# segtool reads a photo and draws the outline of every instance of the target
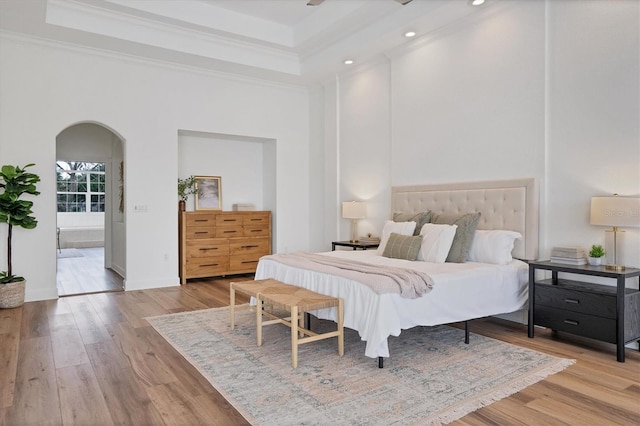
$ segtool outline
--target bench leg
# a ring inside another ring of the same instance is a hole
[[[344,352],[344,329],[343,324],[344,320],[343,307],[343,302],[341,297],[338,302],[338,322],[337,327],[338,325],[338,351],[340,356],[343,356]]]
[[[256,296],[257,303],[256,306],[256,330],[257,346],[262,346],[262,308],[263,302],[261,298],[261,294],[259,292]]]
[[[293,368],[297,368],[298,362],[298,334],[299,333],[298,326],[298,317],[299,319],[298,311],[298,306],[291,306],[291,340],[292,360],[292,364]]]
[[[230,325],[232,330],[234,330],[235,326],[235,290],[234,283],[230,283]]]

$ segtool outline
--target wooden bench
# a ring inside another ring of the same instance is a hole
[[[298,363],[298,345],[333,337],[338,337],[338,352],[341,357],[344,352],[343,317],[343,302],[340,298],[322,295],[300,287],[289,285],[273,279],[234,282],[230,283],[230,319],[231,329],[235,329],[235,292],[239,291],[257,299],[256,314],[257,345],[262,346],[262,326],[279,323],[284,324],[291,328],[292,367],[296,368]],[[325,333],[316,333],[304,327],[304,313],[309,311],[337,307],[337,330]],[[270,305],[290,313],[290,317],[282,318],[264,309],[264,305]],[[263,315],[271,319],[266,321],[262,320]]]

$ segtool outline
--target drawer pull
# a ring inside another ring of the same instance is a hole
[[[262,219],[258,218],[253,218],[249,220],[253,221],[262,221]]]
[[[577,326],[579,325],[579,322],[574,320],[565,319],[564,322],[566,324]]]
[[[235,230],[226,230],[228,231],[224,231],[224,233],[237,233],[237,231]]]
[[[208,222],[208,219],[195,219],[195,222]]]
[[[202,264],[198,266],[200,267],[212,267],[219,266],[219,264],[215,263],[211,264]]]
[[[195,234],[207,234],[210,232],[206,231],[196,231]]]
[[[264,231],[260,229],[256,229],[258,230],[252,230],[250,231],[255,233],[257,232],[259,233]]]
[[[260,246],[256,245],[245,245],[241,247],[244,249],[257,248]]]
[[[579,300],[573,299],[565,298],[565,303],[576,304],[580,304],[580,302]]]
[[[214,247],[210,248],[200,248],[200,251],[218,250],[220,248]]]
[[[223,219],[224,222],[235,222],[238,220],[234,219]]]
[[[254,261],[243,261],[240,263],[244,264],[248,264],[255,263],[259,262],[256,260],[252,260]]]

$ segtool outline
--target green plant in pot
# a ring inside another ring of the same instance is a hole
[[[599,266],[601,263],[602,257],[604,257],[606,253],[602,245],[592,245],[592,246],[588,254],[588,261],[590,265],[595,266]]]
[[[5,165],[0,169],[0,223],[8,224],[7,247],[7,271],[0,271],[0,308],[11,308],[21,306],[24,302],[24,291],[26,282],[24,278],[13,274],[12,263],[12,243],[13,230],[15,226],[31,230],[37,226],[37,221],[32,215],[33,202],[20,199],[24,194],[39,195],[35,184],[40,181],[40,177],[25,170],[35,164],[28,164],[21,168],[17,166]]]
[[[195,194],[195,176],[190,176],[184,179],[178,178],[178,195],[180,199],[179,204],[179,210],[183,212],[186,208],[186,202],[190,194]]]

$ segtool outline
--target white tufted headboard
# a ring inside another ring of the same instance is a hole
[[[478,228],[486,230],[497,229],[517,231],[524,237],[516,242],[513,252],[513,256],[521,259],[534,260],[538,258],[538,190],[535,178],[522,179],[452,183],[412,186],[392,187],[392,213],[397,212],[415,213],[428,210],[438,213],[462,213],[481,212]]]

